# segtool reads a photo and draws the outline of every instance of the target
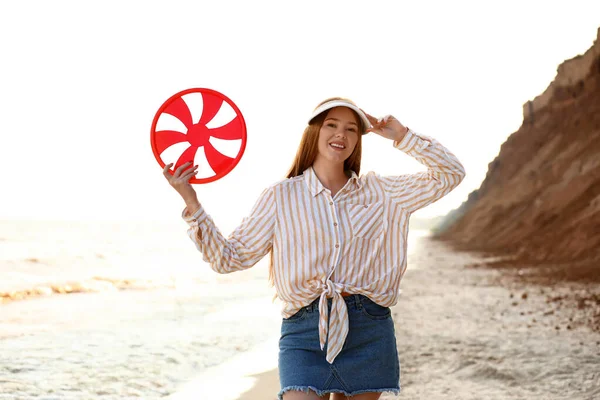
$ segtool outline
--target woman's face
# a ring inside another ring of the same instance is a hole
[[[336,107],[329,110],[327,115],[319,132],[318,147],[318,154],[317,159],[321,158],[333,163],[343,163],[353,152],[358,141],[359,129],[358,121],[353,111],[346,107]]]

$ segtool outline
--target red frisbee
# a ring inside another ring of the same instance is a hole
[[[151,129],[151,143],[154,155],[163,169],[166,164],[173,163],[171,174],[180,166],[188,162],[194,162],[191,166],[198,165],[198,174],[188,182],[198,184],[216,181],[229,173],[237,164],[243,155],[246,144],[246,127],[244,119],[237,106],[226,96],[216,91],[204,88],[193,88],[179,92],[168,99],[159,109],[154,117]]]

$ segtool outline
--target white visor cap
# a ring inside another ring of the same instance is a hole
[[[355,111],[360,117],[366,130],[372,127],[372,126],[365,114],[362,110],[355,105],[346,101],[342,100],[333,100],[323,104],[315,109],[310,117],[308,123],[310,123],[315,117],[323,112],[336,107],[346,107],[351,109]]]

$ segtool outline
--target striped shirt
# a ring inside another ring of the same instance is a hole
[[[372,171],[360,177],[354,173],[342,189],[332,197],[330,191],[324,187],[311,167],[304,171],[303,175],[280,181],[264,190],[250,213],[228,238],[224,237],[203,208],[190,216],[185,208],[181,216],[189,225],[188,234],[213,270],[222,274],[246,269],[253,266],[272,250],[273,254],[274,282],[277,296],[283,302],[282,317],[289,318],[301,308],[319,298],[319,334],[321,349],[327,344],[326,360],[331,364],[343,347],[349,328],[347,307],[341,293],[362,294],[384,307],[391,307],[397,303],[400,281],[406,269],[408,224],[411,213],[436,201],[454,189],[462,180],[465,174],[463,166],[454,155],[436,140],[409,130],[401,142],[394,141],[394,147],[413,157],[428,168],[425,172],[392,176],[380,176]],[[331,316],[327,306],[327,298],[332,298]]]

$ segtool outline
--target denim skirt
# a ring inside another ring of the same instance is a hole
[[[390,308],[380,306],[365,296],[354,294],[344,298],[348,309],[349,331],[342,349],[331,365],[326,359],[327,344],[321,351],[319,340],[319,298],[309,305],[302,308],[294,315],[282,321],[278,361],[281,389],[278,395],[278,400],[283,400],[283,394],[289,391],[315,392],[320,396],[329,393],[344,393],[347,397],[369,392],[391,392],[397,395],[400,390],[399,376],[400,370],[394,326]],[[331,311],[331,299],[328,299],[328,306]]]

